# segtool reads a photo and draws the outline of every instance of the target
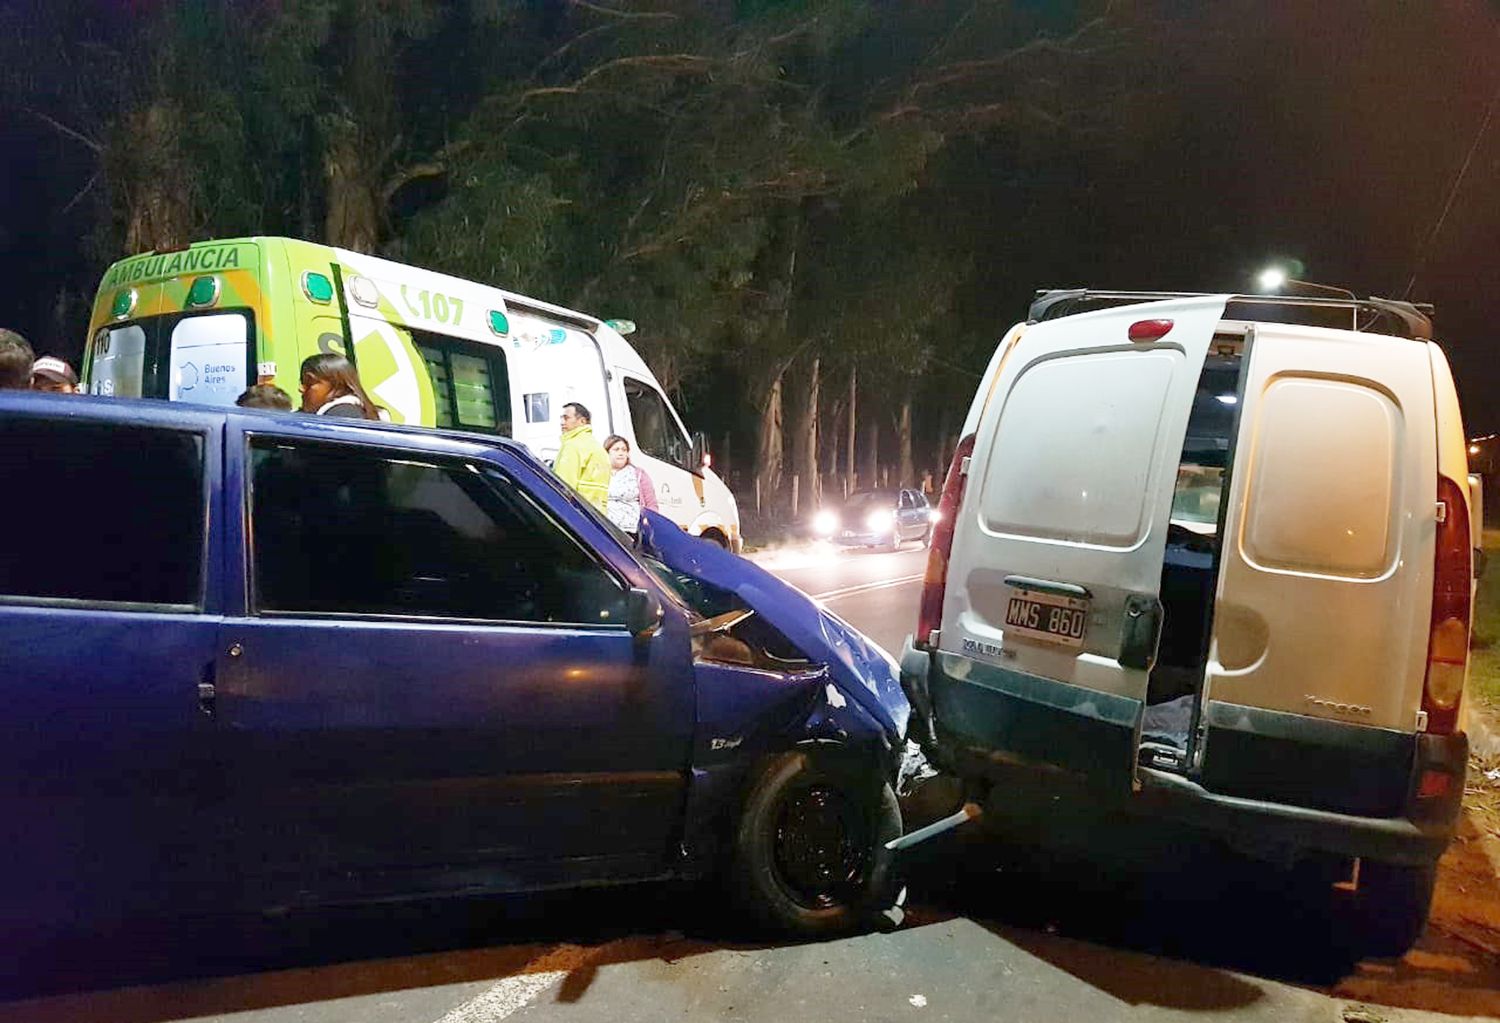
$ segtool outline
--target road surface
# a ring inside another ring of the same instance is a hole
[[[1346,951],[1349,921],[1339,905],[1290,885],[1274,870],[1174,847],[1162,863],[1111,867],[1055,850],[1003,851],[979,831],[932,842],[912,866],[908,918],[902,929],[833,942],[799,945],[758,943],[705,892],[652,888],[519,899],[465,900],[234,922],[103,939],[46,963],[13,963],[12,1001],[0,1005],[0,1023],[222,1021],[226,1023],[499,1023],[654,1023],[661,1020],[786,1021],[1143,1021],[1201,1019],[1244,1021],[1398,1021],[1500,1016],[1500,939],[1480,930],[1457,937],[1433,927],[1418,950],[1399,963],[1359,963]],[[895,652],[913,626],[925,554],[913,545],[899,553],[788,551],[764,562]],[[1477,841],[1454,846],[1467,871],[1448,870],[1447,897],[1461,905],[1494,877]],[[59,992],[16,998],[17,984]]]

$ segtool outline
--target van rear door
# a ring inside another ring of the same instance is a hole
[[[1404,794],[1411,739],[1418,725],[1428,640],[1437,504],[1437,450],[1432,372],[1426,344],[1381,336],[1258,323],[1248,349],[1239,433],[1229,496],[1202,717],[1207,730],[1201,757],[1206,784],[1221,791],[1301,802],[1322,802],[1313,792],[1319,782],[1363,777],[1362,794],[1337,806],[1350,812],[1383,813],[1398,807]],[[1260,779],[1254,793],[1243,787],[1248,778]]]
[[[978,426],[970,481],[955,532],[943,625],[938,642],[942,674],[953,681],[933,692],[938,719],[970,741],[1009,756],[1057,766],[1121,788],[1132,780],[1138,732],[1161,621],[1159,590],[1172,496],[1194,391],[1226,299],[1210,296],[1110,309],[1032,325],[999,367],[994,393]]]

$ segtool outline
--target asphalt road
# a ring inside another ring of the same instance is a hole
[[[224,921],[102,938],[35,961],[8,960],[12,986],[62,992],[0,1003],[0,1023],[223,1021],[227,1023],[495,1023],[507,1019],[545,1023],[637,1023],[673,1019],[782,1023],[787,1020],[1078,1021],[1218,1019],[1377,1022],[1500,1016],[1500,962],[1476,940],[1462,941],[1431,929],[1419,949],[1399,963],[1360,963],[1347,949],[1354,937],[1347,907],[1272,868],[1222,857],[1178,837],[1156,835],[1118,863],[1071,850],[1069,843],[1033,845],[971,827],[927,845],[911,864],[907,922],[900,930],[832,942],[797,945],[757,943],[709,892],[656,887],[519,899],[475,899],[300,915],[274,920]],[[913,624],[925,555],[914,545],[901,553],[792,551],[765,562],[894,651]]]

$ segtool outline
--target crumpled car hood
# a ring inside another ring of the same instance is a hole
[[[890,733],[893,745],[903,740],[911,710],[899,683],[899,667],[889,655],[848,623],[813,601],[809,596],[746,559],[730,553],[713,543],[688,535],[670,520],[652,511],[643,511],[639,533],[642,550],[677,571],[732,593],[773,626],[808,657],[827,665],[832,684],[872,715]]]

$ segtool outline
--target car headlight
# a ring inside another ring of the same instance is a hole
[[[928,515],[929,521],[933,523],[941,522],[942,514],[938,509],[934,508],[929,510]]]
[[[830,535],[838,529],[838,518],[831,510],[821,510],[813,517],[813,527],[815,532],[821,535]]]
[[[879,510],[870,513],[866,520],[866,527],[873,532],[878,532],[889,528],[893,525],[894,517],[890,510]]]

